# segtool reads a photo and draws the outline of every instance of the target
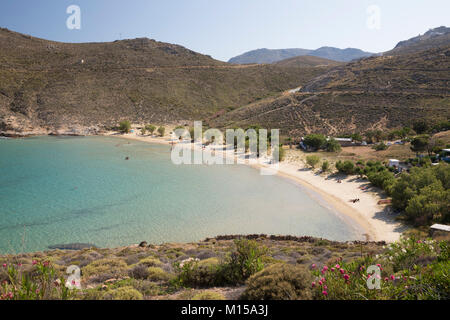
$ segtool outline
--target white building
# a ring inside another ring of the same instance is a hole
[[[399,168],[400,162],[399,160],[395,159],[390,159],[389,162],[388,166],[390,167],[394,167]]]

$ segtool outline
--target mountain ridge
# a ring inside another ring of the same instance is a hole
[[[341,62],[348,62],[352,60],[367,57],[375,54],[373,53],[365,52],[359,49],[353,48],[340,49],[338,48],[324,46],[314,50],[297,48],[285,49],[268,49],[266,48],[249,51],[232,58],[227,62],[237,64],[260,63],[273,63],[298,56],[304,56],[306,55],[318,57]]]

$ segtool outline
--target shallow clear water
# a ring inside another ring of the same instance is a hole
[[[168,146],[104,137],[39,137],[23,139],[0,139],[0,253],[15,253],[48,249],[49,245],[73,243],[92,243],[103,248],[137,243],[144,240],[151,243],[197,241],[209,237],[226,234],[246,234],[257,233],[319,236],[337,240],[361,239],[361,233],[341,218],[318,197],[296,184],[277,176],[261,176],[258,170],[243,165],[209,166],[189,165],[175,166],[170,160],[170,151]],[[123,160],[127,156],[131,157],[129,161]]]

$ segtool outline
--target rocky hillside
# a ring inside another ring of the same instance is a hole
[[[422,35],[417,36],[407,40],[399,42],[395,48],[388,52],[384,55],[393,55],[398,54],[411,53],[425,50],[448,45],[450,38],[450,28],[443,26],[437,28],[431,29]]]
[[[286,134],[300,134],[319,132],[326,134],[343,133],[378,128],[389,128],[412,124],[413,119],[424,118],[444,120],[450,118],[450,95],[448,89],[450,85],[450,41],[444,45],[427,50],[390,56],[370,57],[336,67],[304,85],[300,92],[260,101],[230,112],[217,119],[217,126],[227,126],[257,124],[268,127],[283,129]]]
[[[49,41],[13,32],[6,29],[0,29],[0,131],[23,132],[29,131],[54,132],[59,130],[65,132],[84,127],[99,127],[116,125],[120,120],[128,119],[134,122],[164,123],[205,119],[302,84],[320,74],[324,70],[315,68],[285,68],[277,66],[237,66],[218,61],[180,46],[161,42],[145,38],[102,43],[69,44]]]
[[[365,57],[372,56],[374,53],[365,52],[359,49],[352,48],[342,49],[331,47],[322,47],[316,50],[302,49],[259,49],[251,51],[230,59],[228,63],[239,64],[251,64],[256,63],[261,64],[278,62],[287,59],[295,57],[308,55],[331,60],[343,62],[348,62],[355,59],[359,59]]]

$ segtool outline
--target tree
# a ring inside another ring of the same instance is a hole
[[[153,134],[156,129],[156,128],[155,126],[150,124],[150,125],[145,126],[146,131],[149,131],[152,136]]]
[[[430,139],[431,138],[427,135],[422,135],[414,138],[411,142],[411,150],[417,153],[425,152],[427,149]]]
[[[319,156],[315,155],[311,155],[306,157],[307,164],[314,169],[317,164],[318,164],[320,160]]]
[[[165,131],[165,127],[162,126],[158,128],[158,132],[162,138],[163,135],[164,137]]]
[[[368,131],[365,133],[365,137],[367,141],[367,143],[373,143],[374,138],[375,134],[373,131]]]
[[[363,140],[362,136],[358,133],[353,133],[351,136],[351,138],[355,141],[362,142]]]
[[[439,139],[431,139],[427,146],[427,151],[430,157],[433,154],[431,153],[439,154],[445,146],[445,142]]]
[[[358,175],[361,178],[363,178],[365,173],[364,168],[360,166],[356,166],[354,170],[354,173]]]
[[[131,125],[130,121],[126,120],[122,121],[121,121],[119,125],[119,130],[123,133],[129,133],[131,129]]]
[[[340,161],[336,162],[336,169],[340,172],[346,174],[353,174],[355,166],[354,163],[348,160],[347,160],[343,162],[339,160]]]
[[[327,141],[325,136],[320,134],[309,134],[311,135],[307,135],[304,139],[304,143],[308,146],[315,150],[317,150],[324,146]]]
[[[383,139],[383,131],[379,130],[376,130],[374,133],[374,137],[378,143],[380,141]]]
[[[418,134],[422,134],[426,133],[429,129],[429,125],[428,124],[425,120],[421,119],[423,120],[418,120],[413,123],[413,130]]]
[[[338,141],[332,138],[326,142],[326,146],[325,147],[328,152],[340,152],[342,148],[341,147]]]
[[[142,128],[141,129],[141,135],[145,135],[146,133],[146,128],[144,127]]]

